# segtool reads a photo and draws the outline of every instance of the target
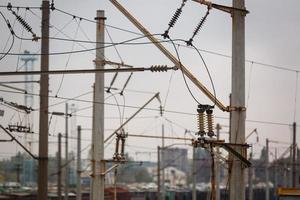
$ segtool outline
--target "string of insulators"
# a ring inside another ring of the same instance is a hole
[[[213,112],[213,106],[208,105],[204,105],[200,104],[201,105],[198,105],[197,113],[198,128],[198,132],[197,134],[202,137],[204,137],[207,133],[207,136],[212,137],[214,136],[214,131]]]
[[[127,136],[124,130],[122,128],[121,132],[116,134],[116,141],[115,152],[113,158],[113,159],[118,161],[123,160],[125,160],[125,139]]]
[[[169,69],[167,65],[153,65],[150,67],[150,71],[153,72],[165,72],[169,70],[167,69]]]
[[[214,128],[213,115],[213,111],[212,109],[208,109],[207,111],[206,109],[207,119],[207,127],[208,131],[207,134],[209,137],[213,137],[214,135],[213,126]]]
[[[14,16],[15,16],[17,20],[24,28],[25,29],[32,34],[33,40],[36,40],[37,39],[36,35],[33,31],[31,26],[24,20],[26,19],[24,19],[20,16],[14,11],[10,9],[10,10]]]
[[[197,108],[198,116],[197,114],[198,126],[198,135],[200,135],[202,137],[206,134],[205,129],[205,121],[204,123],[205,115],[205,110],[201,108],[199,108],[198,110]]]
[[[55,0],[52,0],[50,7],[50,8],[53,12],[55,10],[54,1]]]
[[[202,17],[202,18],[196,27],[191,38],[187,41],[187,45],[190,46],[191,46],[194,38],[199,32],[200,30],[203,26],[206,21],[207,17],[209,14],[209,8],[210,10],[209,6],[208,9],[204,17]]]
[[[182,12],[183,7],[184,7],[187,0],[183,0],[182,4],[181,4],[180,8],[177,9],[173,16],[168,24],[169,26],[167,30],[166,30],[162,36],[166,39],[167,38],[169,38],[169,31],[171,28],[172,27],[173,27],[179,18]]]

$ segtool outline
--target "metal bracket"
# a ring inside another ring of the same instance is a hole
[[[249,13],[250,12],[246,9],[245,8],[243,9],[227,6],[222,5],[209,2],[210,1],[202,0],[192,0],[194,1],[201,4],[206,5],[210,8],[214,8],[230,14],[233,14],[234,11],[239,11],[244,13],[242,14],[246,14],[245,15]]]

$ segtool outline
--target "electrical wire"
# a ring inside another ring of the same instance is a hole
[[[20,56],[18,56],[17,61],[16,67],[16,71],[18,71],[19,66]],[[21,52],[22,45],[23,41],[21,39],[19,47],[19,52]],[[23,16],[24,20],[26,20],[27,12],[27,10],[25,10],[24,17]],[[25,28],[23,27],[21,34],[21,37],[23,37],[24,32]],[[13,27],[14,29],[14,26]]]
[[[7,26],[11,33],[12,37],[12,41],[10,46],[6,53],[2,53],[2,56],[0,57],[0,61],[5,57],[8,55],[12,48],[14,44],[15,40],[14,36],[15,38],[15,36],[11,26],[9,20],[6,19],[6,18],[0,10],[0,13],[2,17],[6,23]],[[7,41],[8,42],[10,38],[10,35]]]
[[[296,72],[296,77],[295,92],[294,107],[294,122],[296,122],[296,116],[297,102],[298,88],[298,78],[299,74],[300,73]]]
[[[199,106],[200,104],[200,102],[196,99],[191,90],[188,84],[185,76],[182,69],[181,59],[180,58],[179,53],[175,45],[174,41],[170,38],[170,40],[173,46],[176,53],[177,58],[179,62],[179,69],[181,70],[182,74],[186,87],[188,90],[190,94],[194,100]]]
[[[33,55],[39,56],[42,55],[50,55],[48,56],[62,55],[69,54],[82,53],[97,50],[107,48],[125,44],[129,42],[141,39],[146,37],[148,36],[140,36],[142,37],[138,37],[130,39],[120,42],[113,44],[112,44],[102,47],[96,48],[98,47],[93,48],[77,50],[73,51],[58,52],[54,52],[47,54],[40,53],[30,54]],[[28,54],[20,53],[8,53],[6,54],[12,56],[19,55],[26,55]],[[6,53],[0,52],[0,54],[4,54]],[[158,34],[153,34],[156,35],[160,35]]]
[[[217,99],[216,92],[213,80],[212,81],[212,77],[207,65],[202,55],[198,49],[192,44],[191,43],[192,48],[193,46],[194,48],[199,55],[204,65],[210,80],[212,86],[214,97],[214,104],[213,106],[217,105],[216,104]]]
[[[61,99],[70,101],[71,100],[78,102],[91,103],[108,105],[109,106],[117,106],[116,104],[110,103],[106,103],[94,101],[80,99],[64,97],[57,97],[49,95],[43,95],[32,93],[28,93],[28,95],[36,96],[40,96],[51,98]],[[290,127],[293,125],[288,123],[274,122],[269,121],[255,120],[247,119],[246,122],[263,124],[267,125],[271,125],[286,126]],[[195,116],[198,114],[180,111],[170,110],[165,110],[165,112],[175,114],[186,115],[191,116]],[[24,93],[23,92],[4,90],[0,89],[0,92],[10,93],[15,94],[19,94],[24,95]],[[126,108],[136,109],[141,107],[129,105],[125,105]],[[160,109],[154,108],[144,108],[144,110],[155,111],[160,111]],[[221,117],[215,116],[215,118],[219,119],[223,119],[228,120],[228,117]],[[33,109],[35,111],[40,109]],[[297,127],[300,127],[300,125],[297,125]],[[122,106],[124,105],[119,105]]]
[[[121,63],[124,63],[122,58],[116,46],[114,46],[114,48],[116,52],[116,54],[117,54],[119,58]],[[111,42],[112,43],[114,43],[112,38],[107,28],[105,26],[105,30],[107,34],[108,35]]]
[[[60,91],[64,80],[65,74],[62,74],[62,77],[60,81],[59,86],[58,88],[55,96],[57,96]],[[64,70],[68,69],[67,68],[72,54],[69,54],[68,56]],[[76,38],[78,33],[79,28],[81,20],[78,22],[77,28],[74,34],[74,38]],[[73,51],[74,50],[75,42],[72,43],[71,51]]]
[[[253,63],[252,61],[250,68],[249,76],[248,87],[247,102],[246,109],[248,109],[250,97],[251,83],[252,71],[253,67]]]
[[[277,65],[270,64],[252,60],[248,59],[247,59],[244,61],[251,63],[253,63],[257,65],[268,67],[280,70],[295,72],[300,72],[300,70],[292,69],[285,67]],[[87,22],[93,23],[96,24],[97,22],[93,20],[83,17],[70,13],[66,11],[60,10],[62,9],[55,8],[55,10],[67,15],[74,17],[79,18]],[[124,28],[120,28],[112,25],[106,24],[104,25],[107,27],[112,28],[118,30],[136,35],[142,36],[143,34],[133,31]],[[217,52],[204,49],[198,49],[199,51],[210,54],[223,57],[230,58],[231,58],[231,56]],[[35,6],[12,6],[12,8],[26,9],[27,10],[31,11],[31,9],[41,9],[41,7]],[[184,47],[185,48],[191,48],[191,47],[184,45],[177,44]],[[1,8],[7,8],[7,6],[5,5],[0,5]]]
[[[173,78],[175,72],[173,70],[169,79],[167,92],[165,98],[164,104],[162,105],[163,107],[164,110],[166,107],[166,105],[169,94],[171,86],[171,85]]]

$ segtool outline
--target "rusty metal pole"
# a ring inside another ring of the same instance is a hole
[[[39,115],[40,113],[39,120],[39,149],[38,172],[38,191],[37,200],[43,200],[47,199],[48,191],[48,105],[49,83],[49,77],[46,73],[40,76],[40,110]],[[41,27],[42,31],[41,50],[42,55],[41,56],[41,71],[48,71],[49,69],[49,24],[50,14],[49,1],[46,0],[42,2],[42,16]]]

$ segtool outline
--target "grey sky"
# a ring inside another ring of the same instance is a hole
[[[299,70],[300,57],[296,54],[300,51],[299,26],[300,14],[298,10],[300,4],[297,0],[289,1],[254,0],[246,2],[246,8],[251,12],[246,18],[246,60],[276,65],[291,69]],[[267,121],[291,124],[294,120],[296,80],[296,73],[272,68],[246,62],[246,96],[248,108],[247,115],[247,120]],[[170,91],[167,100],[166,109],[192,113],[196,112],[196,104],[189,94],[183,81],[181,73],[177,70],[172,77],[172,73],[152,73],[148,72],[135,74],[128,87],[130,89],[154,92],[160,92],[163,101],[165,101],[171,75]],[[203,28],[195,38],[193,43],[199,48],[231,56],[231,15],[212,9]],[[170,19],[181,1],[162,0],[158,1],[135,0],[121,1],[121,3],[141,22],[148,28],[151,33],[163,33]],[[56,7],[82,17],[93,19],[97,9],[105,10],[107,18],[107,24],[137,32],[139,31],[107,0],[94,1],[66,0],[55,2]],[[216,89],[217,97],[227,105],[231,86],[231,59],[202,52],[204,57],[210,69]],[[95,41],[95,24],[76,19],[72,21],[72,17],[53,11],[51,15],[51,36],[64,37],[61,33],[57,34],[57,30],[70,22],[62,32],[72,38],[87,40],[85,33],[91,40]],[[149,66],[153,64],[172,64],[152,45],[123,45],[117,47],[124,62],[137,66]],[[196,25],[205,13],[207,8],[189,0],[178,22],[170,32],[172,38],[189,39]],[[76,54],[50,57],[50,65],[52,69],[93,68],[94,53]],[[67,75],[58,96],[73,97],[92,90],[93,75]],[[255,128],[259,130],[260,144],[264,144],[265,137],[286,142],[290,141],[291,128],[287,126],[247,122],[246,134],[250,132]],[[140,133],[160,135],[161,118],[153,118],[160,113],[145,110],[138,116],[153,116],[152,118],[138,119],[131,122],[125,129],[130,133]],[[195,51],[181,46],[179,51],[182,61],[207,87],[211,89],[208,76],[200,59]],[[129,138],[127,151],[131,152],[140,151],[153,151],[161,141]],[[165,117],[190,130],[196,130],[196,116],[165,113]],[[125,95],[126,105],[142,105],[154,94],[141,94],[128,91]],[[20,41],[16,39],[12,52],[18,52],[27,49],[34,53],[39,50],[41,44],[23,41],[20,49]],[[117,42],[136,37],[136,35],[106,27],[114,42]],[[50,52],[72,51],[72,42],[51,41]],[[15,70],[17,63],[17,56],[8,56],[0,62],[1,71]],[[27,10],[26,20],[40,36],[40,19]],[[184,129],[165,121],[167,135],[184,136]],[[60,118],[53,118],[49,130],[55,134],[64,130],[64,121]],[[0,46],[2,50],[9,34],[2,18],[0,22],[1,36]],[[0,97],[23,104],[23,95],[13,95],[8,93],[0,92]],[[51,76],[50,83],[51,96],[56,94],[61,76]],[[190,83],[189,84],[197,99],[203,103],[210,103],[205,96]],[[118,107],[106,106],[106,117],[119,117]],[[113,48],[107,48],[105,54],[109,60],[121,62]],[[9,1],[14,5],[40,6],[41,1]],[[77,123],[86,128],[91,128],[91,118],[77,117]],[[106,123],[106,129],[113,129],[119,127],[120,121],[107,118]],[[118,78],[115,87],[121,88],[129,74],[121,74]],[[7,110],[6,116],[0,119],[0,123],[6,125],[15,112]],[[5,144],[5,148],[0,152],[13,152],[19,149],[15,144]],[[4,15],[13,23],[14,19],[13,15],[4,8],[0,8]],[[228,117],[228,114],[215,109],[216,117]],[[91,116],[91,108],[78,113],[78,115]],[[64,104],[50,108],[54,111],[64,111]],[[111,157],[114,146],[110,145],[106,152],[106,157]],[[23,79],[19,77],[1,77],[1,81]],[[136,109],[125,108],[125,116],[130,116]],[[216,122],[228,126],[228,120],[217,118]],[[17,22],[14,29],[21,36],[22,30]],[[296,115],[296,122],[300,123],[299,106],[297,106]],[[76,103],[79,109],[91,105],[86,103]],[[90,131],[84,131],[83,138],[90,139]],[[56,152],[56,145],[50,144],[50,153]],[[153,101],[148,107],[158,108],[158,102]],[[214,1],[221,4],[231,5],[231,1]],[[106,75],[106,86],[110,82],[112,75]],[[119,104],[123,105],[123,98],[116,94]],[[82,45],[74,44],[74,50],[83,49]],[[254,145],[257,154],[260,150],[262,145]],[[106,102],[115,103],[115,99],[111,96]],[[251,136],[248,142],[255,143],[255,136]],[[279,152],[283,151],[286,145],[280,144]],[[32,10],[36,15],[41,16],[40,10]],[[34,128],[38,128],[37,111],[35,116],[36,122]],[[50,99],[50,105],[61,100]],[[81,98],[91,100],[91,94]],[[19,15],[25,16],[24,10],[20,10]],[[24,37],[31,36],[24,30]],[[173,52],[172,45],[165,45]],[[6,5],[8,1],[1,1],[1,5]],[[229,135],[225,134],[221,136],[227,139]],[[15,122],[19,119],[15,117],[11,121]],[[110,41],[108,34],[105,41]],[[222,131],[229,131],[225,126]],[[36,64],[36,70],[39,65],[39,60]],[[35,99],[37,109],[38,98]],[[106,135],[113,131],[107,130]],[[83,147],[90,142],[84,142]],[[35,94],[39,92],[37,86]],[[168,141],[169,144],[177,141]],[[144,149],[134,146],[146,147]],[[94,46],[83,44],[87,47]],[[298,91],[298,101],[300,96]]]

